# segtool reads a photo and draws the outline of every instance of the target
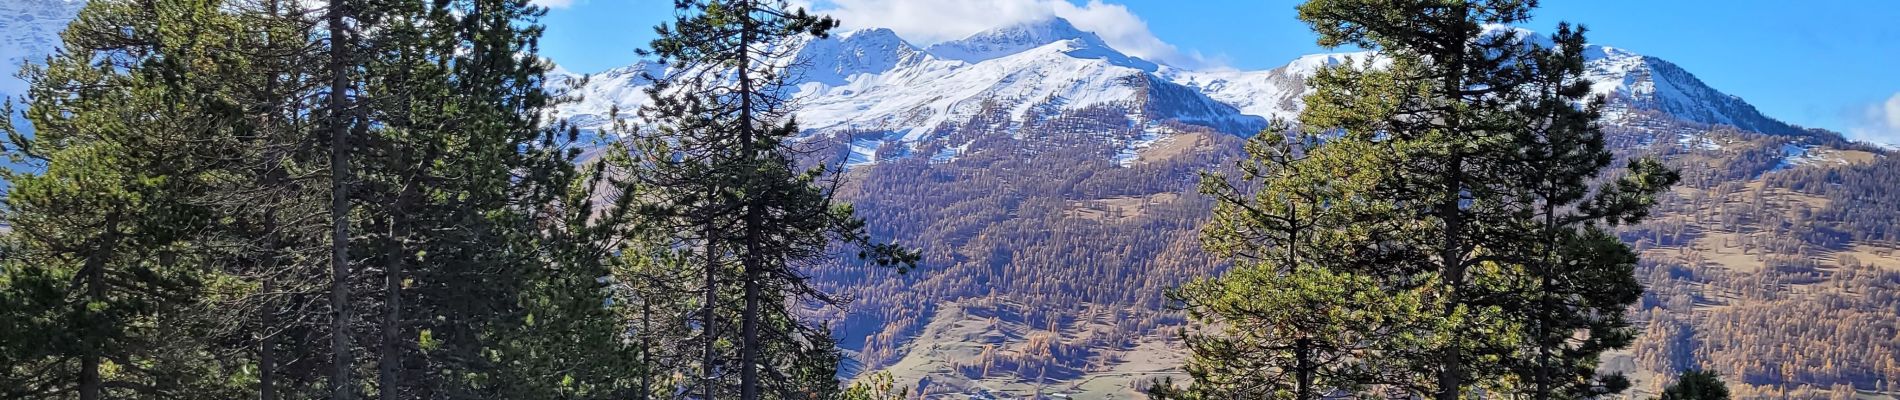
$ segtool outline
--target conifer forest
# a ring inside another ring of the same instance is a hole
[[[1286,0],[1253,17],[1295,27],[1318,53],[1262,70],[1210,66],[1139,46],[1091,12],[1144,9],[1101,0],[626,0],[489,0],[0,0],[0,55],[7,56],[0,193],[0,399],[620,399],[767,400],[1030,399],[1900,399],[1900,148],[1867,135],[1785,123],[1664,58],[1596,43],[1593,21],[1543,16],[1558,0]],[[668,8],[658,20],[624,17],[642,35],[560,43],[561,14],[600,6]],[[864,11],[980,4],[1051,7],[1031,19],[994,5],[995,21],[877,19]],[[555,53],[577,46],[639,62],[580,74]],[[936,39],[917,32],[958,23],[986,25]],[[1166,4],[1201,14],[1233,12],[1197,1]],[[1900,96],[1888,104],[1900,133]]]

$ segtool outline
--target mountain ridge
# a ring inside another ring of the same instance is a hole
[[[813,281],[855,303],[813,318],[833,323],[844,351],[866,371],[888,371],[921,394],[1042,394],[1045,386],[1124,399],[1155,378],[1177,373],[1181,349],[1169,338],[1184,321],[1168,309],[1160,293],[1190,278],[1217,274],[1221,263],[1199,249],[1197,231],[1212,207],[1193,190],[1199,173],[1229,167],[1241,154],[1242,139],[1270,119],[1297,117],[1307,78],[1320,67],[1364,60],[1365,52],[1310,54],[1267,70],[1193,70],[1158,64],[1149,69],[1114,50],[1049,23],[1023,41],[989,40],[998,53],[976,61],[940,57],[887,29],[859,30],[801,42],[784,63],[802,65],[793,82],[806,139],[833,146],[816,154],[847,165],[839,197],[852,203],[876,236],[919,246],[930,266],[908,275],[828,264],[809,268]],[[1665,197],[1655,219],[1617,232],[1644,254],[1638,276],[1648,288],[1636,317],[1645,331],[1639,344],[1604,361],[1618,371],[1665,371],[1717,367],[1748,385],[1900,382],[1900,368],[1876,364],[1900,348],[1868,338],[1892,338],[1891,298],[1900,279],[1900,242],[1875,200],[1897,198],[1872,189],[1900,165],[1889,152],[1857,148],[1775,120],[1663,59],[1593,44],[1592,72],[1612,106],[1603,122],[1607,142],[1623,156],[1656,155],[1685,173],[1685,185]],[[558,69],[547,77],[549,89],[582,97],[552,114],[584,128],[600,129],[616,108],[624,119],[646,101],[644,76],[666,74],[667,66],[645,61],[589,75]],[[1762,316],[1777,310],[1842,322],[1839,326],[1794,324]],[[1860,344],[1849,352],[1823,353],[1821,344]],[[1638,375],[1638,391],[1658,381]]]
[[[1015,121],[1046,117],[1051,112],[1117,104],[1137,111],[1137,126],[1175,122],[1201,126],[1239,136],[1249,136],[1273,119],[1297,119],[1307,79],[1322,67],[1371,57],[1372,51],[1311,54],[1267,70],[1190,69],[1155,63],[1119,52],[1094,35],[1057,16],[984,30],[961,39],[919,47],[886,28],[869,28],[800,41],[792,63],[803,71],[792,76],[799,118],[809,138],[835,132],[881,132],[879,138],[852,145],[859,149],[848,167],[879,161],[868,151],[890,143],[903,146],[907,155],[942,138],[934,135],[991,106],[1004,106]],[[1787,136],[1806,136],[1811,132],[1767,116],[1741,98],[1717,90],[1682,68],[1664,59],[1592,43],[1586,54],[1593,92],[1606,97],[1612,117],[1636,110],[1655,110],[1693,124],[1732,125],[1744,130]],[[625,111],[644,103],[632,88],[646,84],[612,72],[602,74],[610,79],[572,88],[588,100],[560,107],[556,116],[582,122],[583,127],[601,125],[610,103]],[[1533,43],[1549,42],[1528,29],[1487,25],[1488,32],[1512,32]]]
[[[1155,121],[1178,117],[1185,122],[1205,122],[1234,135],[1248,135],[1269,119],[1291,119],[1298,114],[1305,81],[1318,67],[1366,56],[1367,52],[1326,53],[1301,56],[1281,66],[1263,70],[1184,69],[1129,56],[1111,47],[1096,34],[1076,27],[1064,18],[1051,17],[992,28],[960,39],[918,47],[888,28],[871,28],[803,40],[790,62],[805,66],[792,82],[806,110],[800,115],[808,130],[875,130],[901,132],[900,141],[910,147],[927,138],[912,131],[928,131],[972,113],[986,100],[1014,102],[1015,111],[1026,112],[1034,105],[1056,99],[1071,109],[1107,103],[1135,101],[1140,87],[1133,78],[1145,74],[1199,93],[1194,105],[1199,112],[1213,111],[1224,115],[1157,115]],[[1593,91],[1610,99],[1611,113],[1629,109],[1659,110],[1692,123],[1735,126],[1745,130],[1798,137],[1809,132],[1764,114],[1743,99],[1711,87],[1689,71],[1665,59],[1593,43],[1586,51]],[[0,60],[10,72],[0,79],[0,96],[21,96],[25,84],[12,75],[23,61],[49,54],[57,47],[57,33],[85,2],[81,0],[18,0],[0,4]],[[591,129],[603,126],[609,110],[617,107],[625,117],[645,101],[639,72],[665,72],[664,66],[643,61],[599,73],[582,88],[568,85],[585,75],[557,68],[550,78],[550,87],[583,95],[580,102],[563,105],[554,115]],[[952,99],[935,93],[912,93],[876,98],[862,95],[879,85],[988,86]],[[1536,40],[1533,30],[1489,25],[1488,30],[1509,29]],[[1221,103],[1235,109],[1228,113],[1207,103]],[[998,71],[1032,71],[1036,74],[1015,74]],[[1007,64],[984,69],[975,67],[994,63]]]

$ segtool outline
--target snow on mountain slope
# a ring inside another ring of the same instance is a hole
[[[959,123],[985,110],[1000,106],[1013,120],[1024,121],[1045,117],[1047,113],[1101,106],[1129,108],[1140,124],[1170,121],[1193,124],[1235,134],[1249,134],[1265,125],[1264,119],[1207,96],[1204,92],[1155,75],[1162,66],[1117,52],[1093,34],[1082,32],[1060,18],[1019,25],[1002,27],[921,50],[883,28],[849,32],[822,39],[805,39],[793,56],[797,70],[791,76],[799,119],[806,132],[884,132],[886,137],[912,148],[943,126]],[[572,86],[580,76],[565,72],[550,80],[557,89],[579,95],[585,100],[559,107],[556,114],[586,128],[605,124],[607,111],[618,105],[623,118],[647,100],[642,90],[648,83],[636,71],[661,72],[661,66],[644,63],[592,76],[584,85]],[[881,139],[852,144],[872,150],[884,143]]]
[[[923,62],[929,57],[928,53],[904,40],[888,29],[869,29],[847,32],[827,39],[813,40],[803,44],[793,56],[798,80],[833,85],[845,84],[851,77],[863,74],[880,74],[902,66]]]
[[[1160,75],[1174,82],[1201,90],[1213,99],[1236,106],[1245,114],[1271,119],[1294,120],[1303,108],[1302,97],[1311,92],[1305,85],[1305,80],[1315,75],[1321,67],[1361,62],[1371,53],[1363,52],[1346,53],[1327,53],[1302,56],[1283,66],[1263,71],[1218,70],[1214,71],[1194,71],[1169,68],[1162,71]]]
[[[1126,107],[1136,114],[1138,124],[1169,120],[1198,125],[1238,135],[1250,134],[1270,119],[1294,119],[1302,108],[1301,97],[1311,92],[1304,83],[1324,66],[1362,62],[1373,53],[1362,52],[1307,55],[1270,70],[1190,70],[1157,64],[1117,52],[1095,34],[1078,29],[1064,19],[1049,19],[1001,27],[920,49],[887,29],[857,31],[794,44],[800,73],[793,75],[800,120],[807,132],[882,132],[882,139],[853,144],[871,149],[893,140],[914,149],[942,127],[962,121],[986,107],[1005,107],[1012,118],[1028,121],[1050,113],[1106,105]],[[1693,123],[1730,125],[1762,133],[1800,135],[1800,130],[1764,115],[1739,98],[1717,91],[1673,63],[1616,48],[1594,45],[1586,50],[1589,77],[1597,82],[1592,89],[1609,99],[1612,114],[1629,109],[1656,110]],[[658,68],[644,64],[603,73],[578,91],[588,98],[582,103],[566,106],[558,114],[586,125],[604,123],[605,110],[617,104],[624,112],[644,103],[643,81],[630,78],[629,70]],[[1486,26],[1490,34],[1511,34],[1535,45],[1549,45],[1548,39],[1524,28]]]
[[[1585,76],[1593,81],[1592,93],[1608,98],[1608,107],[1611,114],[1626,109],[1656,110],[1690,122],[1714,125],[1728,125],[1755,132],[1782,135],[1803,135],[1802,130],[1764,115],[1741,98],[1718,91],[1677,65],[1658,58],[1646,56],[1624,49],[1590,43],[1584,50],[1587,68]],[[1552,46],[1549,37],[1527,29],[1493,24],[1486,26],[1486,33],[1492,35],[1509,33],[1520,39],[1537,46]]]
[[[1098,36],[1078,29],[1064,19],[1056,18],[1030,23],[1001,27],[977,33],[965,38],[936,44],[929,47],[929,52],[942,58],[963,61],[969,63],[977,63],[1007,56],[1055,42],[1073,39],[1096,43],[1103,42]]]
[[[1080,30],[1063,18],[1051,18],[1032,22],[996,28],[975,34],[963,39],[936,44],[929,47],[927,51],[941,58],[977,63],[1000,58],[1061,41],[1074,41],[1076,45],[1064,52],[1072,57],[1086,59],[1102,59],[1116,65],[1152,72],[1159,68],[1157,64],[1121,53],[1111,48],[1096,34]]]
[[[1307,55],[1270,70],[1189,70],[1158,64],[1121,53],[1093,33],[1081,30],[1060,17],[996,28],[922,49],[887,29],[862,30],[791,43],[798,48],[786,63],[798,66],[792,77],[803,125],[812,132],[831,130],[882,131],[910,146],[947,122],[958,122],[989,103],[1009,108],[1012,118],[1033,119],[1035,114],[1105,105],[1126,106],[1150,122],[1168,120],[1197,124],[1235,134],[1249,134],[1271,118],[1293,119],[1301,109],[1300,98],[1309,92],[1304,84],[1320,67],[1358,60],[1369,52]],[[1801,130],[1766,116],[1741,99],[1715,90],[1682,68],[1664,60],[1613,47],[1593,45],[1586,52],[1595,92],[1609,97],[1612,115],[1624,109],[1656,110],[1690,122],[1727,125],[1770,134],[1801,135]],[[57,33],[76,12],[84,0],[0,0],[0,61],[6,73],[0,80],[0,94],[18,96],[25,84],[12,76],[21,61],[49,54],[57,45]],[[663,75],[666,66],[644,62],[594,74],[583,85],[580,74],[558,69],[549,79],[550,89],[580,97],[581,101],[560,106],[554,114],[587,129],[606,125],[609,111],[618,108],[625,119],[646,102],[644,74]],[[1531,31],[1492,25],[1487,30],[1514,32],[1535,42],[1548,42]]]
[[[1707,124],[1731,125],[1745,130],[1778,135],[1801,135],[1802,131],[1783,122],[1764,115],[1739,97],[1727,94],[1710,87],[1692,74],[1670,62],[1612,47],[1592,45],[1586,49],[1588,77],[1595,81],[1593,91],[1609,98],[1611,107],[1625,107],[1660,111],[1689,121]]]
[[[26,84],[15,76],[23,63],[29,60],[38,61],[55,50],[60,45],[59,33],[84,4],[82,0],[0,0],[0,96],[17,96],[24,93]]]
[[[1607,97],[1610,113],[1631,109],[1656,110],[1693,123],[1729,125],[1746,130],[1779,135],[1801,135],[1803,131],[1765,115],[1743,100],[1710,87],[1692,74],[1670,62],[1617,48],[1590,44],[1585,50],[1587,68],[1586,77],[1594,81],[1593,93]],[[1301,109],[1300,98],[1309,93],[1303,84],[1322,67],[1350,62],[1361,62],[1368,52],[1306,55],[1283,66],[1269,71],[1165,71],[1164,75],[1178,82],[1204,89],[1212,98],[1235,105],[1248,114],[1274,118],[1293,119]],[[1486,27],[1488,35],[1510,33],[1535,45],[1550,46],[1548,38],[1526,29],[1494,25]]]
[[[548,74],[546,87],[550,92],[574,97],[575,101],[558,105],[554,111],[554,118],[564,119],[582,129],[596,130],[604,128],[610,121],[610,115],[617,111],[620,118],[630,118],[648,99],[645,89],[651,84],[647,76],[663,76],[667,66],[656,63],[643,61],[630,66],[620,67],[589,75],[579,74],[557,67]]]
[[[972,115],[989,102],[1010,108],[1012,116],[1024,116],[1038,105],[1051,104],[1067,110],[1120,103],[1132,106],[1144,99],[1156,105],[1147,119],[1168,119],[1222,125],[1246,126],[1250,119],[1233,107],[1200,96],[1193,90],[1171,91],[1178,87],[1170,82],[1153,79],[1145,71],[1098,59],[1076,58],[1071,53],[1091,45],[1075,39],[1067,39],[974,65],[955,61],[934,60],[896,73],[859,76],[842,85],[803,84],[799,96],[800,115],[807,129],[903,130],[917,128],[925,130]]]

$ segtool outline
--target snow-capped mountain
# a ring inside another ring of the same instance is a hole
[[[1213,99],[1234,105],[1244,113],[1271,119],[1294,120],[1303,108],[1301,99],[1311,91],[1305,86],[1305,80],[1315,75],[1322,68],[1333,65],[1364,62],[1371,53],[1361,52],[1346,53],[1325,53],[1302,56],[1283,66],[1263,71],[1220,70],[1214,71],[1194,71],[1169,68],[1161,72],[1161,76],[1181,84],[1198,89]]]
[[[1592,44],[1585,49],[1587,77],[1593,81],[1593,93],[1607,97],[1610,114],[1629,109],[1658,110],[1689,122],[1712,125],[1731,125],[1745,130],[1780,135],[1800,135],[1802,130],[1763,114],[1741,98],[1718,91],[1680,67],[1663,59],[1643,55],[1624,49]],[[1171,79],[1204,89],[1212,98],[1236,105],[1249,114],[1286,119],[1293,119],[1301,109],[1300,99],[1310,92],[1303,83],[1322,67],[1352,62],[1362,62],[1372,54],[1368,52],[1309,54],[1279,68],[1263,71],[1180,71],[1168,75]],[[1537,45],[1550,45],[1549,40],[1530,30],[1495,25],[1486,27],[1489,35],[1508,34]]]
[[[906,41],[889,29],[870,29],[842,33],[832,38],[806,41],[793,56],[797,72],[802,81],[838,85],[847,83],[852,76],[863,74],[881,74],[896,68],[926,61],[930,54]]]
[[[1103,39],[1093,33],[1080,30],[1064,19],[1053,18],[1021,24],[1001,27],[978,33],[962,39],[932,45],[927,49],[930,53],[941,58],[977,63],[1004,57],[1058,42],[1071,42],[1071,47],[1062,52],[1076,58],[1104,60],[1115,65],[1152,72],[1158,68],[1157,64],[1123,54],[1109,47]]]
[[[1588,77],[1594,81],[1593,91],[1609,98],[1612,109],[1619,107],[1660,111],[1688,121],[1714,125],[1731,125],[1745,130],[1778,135],[1800,135],[1802,130],[1765,115],[1739,97],[1721,92],[1709,86],[1681,67],[1660,58],[1645,56],[1623,49],[1592,44],[1586,50]]]
[[[1121,53],[1096,35],[1057,17],[991,29],[965,38],[921,47],[886,29],[868,29],[797,41],[787,65],[796,65],[792,80],[801,123],[811,133],[850,131],[883,134],[873,146],[895,141],[914,150],[944,130],[980,113],[1001,109],[1015,121],[1035,120],[1052,114],[1103,106],[1127,109],[1137,130],[1164,122],[1184,123],[1238,135],[1251,134],[1271,119],[1293,119],[1301,109],[1300,98],[1309,92],[1304,82],[1323,66],[1364,60],[1368,53],[1312,54],[1268,70],[1194,70],[1159,64]],[[1698,124],[1723,124],[1763,133],[1797,135],[1802,131],[1762,114],[1740,98],[1720,92],[1668,61],[1613,47],[1593,45],[1587,51],[1590,77],[1596,80],[1595,91],[1609,98],[1611,110],[1653,110]],[[665,65],[643,62],[594,74],[582,84],[581,74],[557,69],[550,79],[550,88],[582,99],[559,107],[554,114],[586,128],[604,126],[614,108],[626,119],[645,102],[646,75],[664,75]],[[47,55],[57,46],[58,32],[85,2],[81,0],[0,0],[0,61],[7,75],[0,78],[0,94],[19,95],[25,87],[13,75],[21,61]],[[1533,32],[1515,28],[1492,27],[1511,30],[1536,40]]]
[[[1251,134],[1271,119],[1293,119],[1301,109],[1300,99],[1309,92],[1304,82],[1324,66],[1365,61],[1370,52],[1307,55],[1269,70],[1192,70],[1159,64],[1121,53],[1096,36],[1058,17],[991,29],[965,38],[919,48],[887,29],[860,30],[796,43],[800,73],[794,75],[799,118],[807,132],[882,132],[882,138],[858,145],[874,148],[893,141],[914,150],[949,128],[991,107],[1005,107],[1010,117],[1023,122],[1062,112],[1098,106],[1117,106],[1129,110],[1135,128],[1165,122],[1184,123],[1238,135]],[[1717,91],[1673,63],[1618,48],[1593,45],[1585,51],[1595,92],[1608,98],[1611,112],[1633,109],[1658,111],[1692,123],[1732,125],[1747,130],[1773,134],[1801,134],[1800,130],[1764,115],[1740,98]],[[597,126],[612,106],[629,111],[645,101],[637,71],[657,72],[660,67],[644,63],[600,73],[574,91],[587,100],[559,108],[557,116]],[[1498,26],[1533,42],[1545,41],[1532,31]]]
[[[1177,121],[1244,136],[1266,126],[1264,117],[1243,112],[1232,104],[1208,97],[1204,91],[1162,77],[1166,67],[1116,51],[1094,34],[1078,30],[1065,20],[1054,19],[1003,27],[921,49],[886,29],[860,30],[797,43],[794,99],[802,127],[811,133],[834,132],[875,133],[882,137],[855,146],[873,149],[893,141],[913,150],[943,134],[941,128],[956,125],[978,114],[1002,109],[1011,118],[1024,122],[1057,113],[1102,106],[1123,108],[1131,114],[1131,124],[1146,125]],[[642,63],[592,76],[572,92],[585,100],[560,107],[555,114],[585,127],[601,125],[615,106],[624,112],[646,102],[639,71],[658,72],[665,67]],[[553,78],[556,83],[577,82],[577,74]]]
[[[38,59],[52,53],[59,45],[59,34],[84,4],[83,0],[0,0],[0,96],[16,96],[24,93],[25,83],[17,78],[16,74],[24,61]]]

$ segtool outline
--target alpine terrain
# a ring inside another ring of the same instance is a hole
[[[840,193],[869,224],[871,234],[918,247],[924,266],[907,274],[861,268],[848,260],[803,266],[823,289],[852,300],[846,308],[803,306],[804,317],[829,324],[849,359],[844,376],[881,371],[924,394],[965,394],[982,398],[1047,395],[1075,398],[1136,398],[1155,379],[1179,375],[1184,353],[1179,335],[1189,322],[1162,294],[1192,278],[1218,273],[1225,265],[1202,250],[1198,230],[1211,214],[1212,201],[1195,190],[1203,171],[1233,169],[1245,141],[1276,120],[1290,121],[1301,111],[1308,80],[1326,65],[1381,66],[1370,53],[1312,54],[1268,70],[1188,69],[1130,56],[1061,18],[991,28],[962,39],[920,46],[887,29],[865,29],[791,41],[779,62],[794,71],[788,90],[801,130],[793,140],[806,152],[805,164],[844,170]],[[1602,125],[1618,159],[1654,155],[1681,172],[1682,180],[1641,224],[1618,226],[1615,233],[1643,255],[1635,275],[1647,289],[1631,316],[1642,333],[1634,346],[1605,360],[1605,368],[1630,374],[1641,399],[1660,393],[1665,376],[1689,367],[1719,371],[1739,395],[1894,399],[1900,388],[1900,237],[1900,158],[1891,150],[1777,120],[1665,59],[1607,45],[1591,45],[1586,52],[1592,92],[1608,103]],[[555,117],[610,136],[615,117],[640,127],[633,111],[649,103],[647,77],[667,74],[667,65],[645,62],[595,73],[555,69],[549,87],[578,100],[557,107]],[[55,34],[80,3],[63,0],[0,1],[0,54],[9,66],[52,50]],[[0,91],[18,97],[20,83],[0,80]],[[1491,25],[1495,32],[1538,33]]]
[[[861,370],[884,370],[928,393],[1015,395],[1066,393],[1079,397],[1128,398],[1154,378],[1178,373],[1180,315],[1164,303],[1163,290],[1222,268],[1199,250],[1195,232],[1211,207],[1195,190],[1198,171],[1228,167],[1243,141],[1274,119],[1291,119],[1300,112],[1307,79],[1325,65],[1379,63],[1367,53],[1313,54],[1265,71],[1183,69],[1126,55],[1060,17],[984,31],[959,40],[919,47],[887,29],[860,30],[799,42],[793,60],[799,121],[818,161],[849,169],[846,193],[881,233],[924,246],[927,269],[903,277],[824,265],[812,270],[824,283],[856,300],[847,310],[814,310],[814,315],[832,321]],[[1657,155],[1684,172],[1684,184],[1664,199],[1656,219],[1618,231],[1645,255],[1637,275],[1649,289],[1634,316],[1645,331],[1637,345],[1605,363],[1636,378],[1638,393],[1659,393],[1662,375],[1689,367],[1711,368],[1739,380],[1752,394],[1889,391],[1900,376],[1900,341],[1893,315],[1900,272],[1892,181],[1900,161],[1881,147],[1847,141],[1837,133],[1794,126],[1764,115],[1741,98],[1723,93],[1667,60],[1616,47],[1592,45],[1585,51],[1593,92],[1608,102],[1603,124],[1619,156]],[[569,89],[585,100],[559,108],[561,118],[601,127],[613,110],[633,110],[644,102],[642,73],[660,76],[664,66],[638,64],[602,72]],[[1808,323],[1785,323],[1781,317],[1828,315]]]

